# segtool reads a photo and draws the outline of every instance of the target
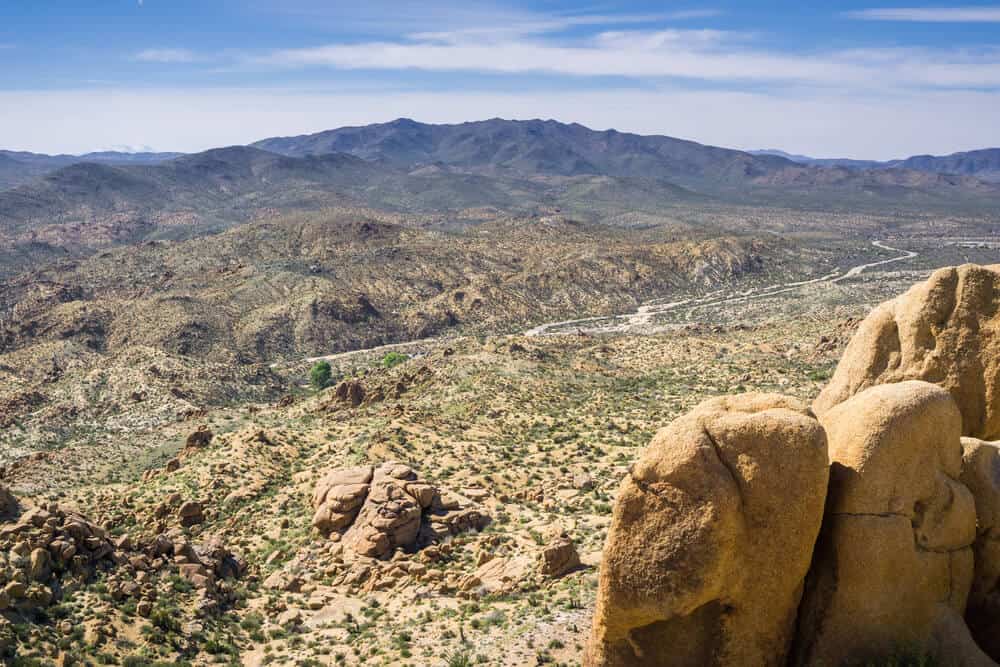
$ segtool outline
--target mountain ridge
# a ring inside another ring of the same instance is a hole
[[[851,174],[842,172],[834,176],[809,169],[835,169],[891,171],[890,176],[864,177],[861,181],[885,183],[888,178],[892,185],[909,187],[913,184],[951,186],[961,182],[947,179],[937,182],[905,173],[910,171],[977,178],[980,172],[993,181],[992,160],[986,159],[987,169],[972,168],[969,161],[947,163],[957,165],[954,172],[940,163],[916,157],[887,163],[845,159],[818,159],[775,151],[740,151],[662,135],[646,135],[610,130],[596,131],[577,123],[564,123],[550,119],[506,120],[498,118],[454,124],[424,124],[405,117],[387,123],[343,127],[310,134],[267,138],[250,145],[289,156],[299,156],[343,152],[405,168],[437,165],[484,173],[503,173],[509,171],[566,175],[595,174],[620,177],[641,176],[667,181],[699,192],[716,194],[720,189],[814,180],[817,185],[851,180]],[[1000,180],[1000,153],[996,157],[996,176]],[[983,160],[970,163],[979,166]]]

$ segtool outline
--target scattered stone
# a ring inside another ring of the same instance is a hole
[[[580,567],[580,557],[572,540],[567,534],[561,534],[541,549],[539,561],[539,571],[544,576],[552,578],[558,578]]]
[[[17,499],[6,486],[0,484],[0,519],[8,519],[16,516],[19,510],[19,504]]]
[[[591,490],[594,485],[593,480],[590,474],[586,472],[579,472],[574,475],[573,480],[573,488],[580,490]]]
[[[204,522],[203,507],[201,503],[189,500],[180,505],[178,509],[178,516],[182,527],[190,527]]]
[[[333,396],[338,402],[350,405],[352,407],[358,407],[365,401],[367,394],[364,386],[360,380],[354,379],[348,379],[340,382],[335,388],[333,392]]]

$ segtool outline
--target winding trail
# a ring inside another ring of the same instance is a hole
[[[561,332],[553,330],[575,327],[578,332],[589,333],[602,333],[621,332],[652,324],[654,315],[672,312],[686,308],[683,319],[689,322],[695,312],[704,308],[758,300],[794,291],[804,286],[823,283],[836,284],[858,276],[867,269],[914,258],[918,253],[889,246],[877,239],[872,245],[883,250],[902,253],[895,257],[857,265],[842,273],[838,270],[823,276],[807,280],[784,283],[748,290],[742,293],[720,296],[721,290],[699,297],[659,305],[656,300],[642,305],[633,313],[614,316],[595,317],[542,324],[524,332],[526,336],[554,335]],[[597,322],[606,322],[604,326],[586,326]]]
[[[696,311],[711,307],[758,300],[790,292],[805,286],[825,283],[833,285],[856,277],[868,269],[918,257],[917,252],[895,248],[877,240],[871,244],[879,249],[901,253],[895,257],[857,265],[844,272],[838,270],[823,276],[807,280],[783,283],[757,288],[753,288],[737,294],[726,294],[724,290],[718,290],[705,295],[661,304],[662,299],[657,299],[639,306],[634,313],[599,316],[545,323],[523,331],[522,336],[545,336],[563,333],[586,333],[590,334],[624,332],[653,325],[655,315],[687,309],[682,318],[688,322]],[[439,342],[441,338],[427,338],[418,340],[397,343],[309,358],[304,361],[311,363],[322,360],[332,361],[367,353],[377,353],[395,348]],[[559,331],[568,328],[572,331]]]

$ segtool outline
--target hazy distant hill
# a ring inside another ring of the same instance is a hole
[[[936,156],[924,155],[911,157],[901,161],[896,166],[923,171],[941,173],[965,174],[987,181],[1000,182],[1000,147],[956,153],[946,156]]]
[[[768,155],[782,157],[801,164],[829,167],[844,167],[856,169],[905,169],[929,173],[949,174],[970,176],[987,182],[1000,182],[1000,148],[985,149],[956,153],[945,156],[920,155],[907,158],[881,162],[876,161],[841,158],[815,158],[807,156],[787,153],[776,149],[749,151],[755,155]]]
[[[20,162],[0,152],[0,190],[12,187],[28,181],[46,172],[45,168],[36,165]]]
[[[797,163],[816,166],[831,167],[843,167],[859,169],[868,169],[881,167],[889,164],[871,160],[863,160],[847,158],[815,158],[798,154],[793,154],[777,149],[766,149],[762,150],[747,151],[752,154],[757,155],[769,155],[783,157]]]
[[[512,216],[527,217],[557,213],[585,221],[623,227],[675,225],[679,206],[765,206],[827,211],[876,212],[890,210],[976,212],[997,210],[1000,187],[966,175],[897,168],[863,169],[806,165],[778,156],[753,154],[660,136],[647,137],[548,121],[487,121],[454,125],[427,125],[401,119],[387,124],[335,130],[302,137],[263,140],[252,146],[220,148],[166,160],[138,155],[129,163],[115,163],[117,154],[98,156],[101,161],[73,162],[70,156],[0,154],[0,178],[9,183],[34,170],[32,178],[0,193],[0,275],[68,254],[73,257],[102,247],[159,238],[184,238],[212,233],[250,221],[296,211],[315,211],[331,207],[373,210],[449,227]],[[65,158],[71,163],[39,176],[38,172]]]
[[[290,157],[251,147],[237,146],[188,155],[156,165],[72,164],[14,188],[0,192],[0,274],[58,256],[84,254],[101,247],[158,238],[181,238],[211,233],[256,219],[294,211],[314,211],[332,207],[381,210],[393,215],[432,216],[442,225],[559,210],[594,221],[627,212],[637,212],[619,225],[629,226],[632,219],[645,219],[678,202],[699,202],[705,198],[675,185],[650,179],[597,176],[493,175],[463,172],[437,166],[408,170],[342,153]]]
[[[25,184],[0,192],[0,273],[64,252],[77,253],[104,246],[139,241],[152,237],[190,236],[213,232],[250,219],[266,211],[313,209],[350,202],[343,189],[367,187],[379,169],[356,157],[341,154],[295,159],[247,147],[232,147],[186,156],[158,165],[114,165],[94,163],[71,164]]]
[[[0,190],[20,185],[40,176],[60,168],[80,163],[93,163],[119,165],[134,164],[156,164],[179,157],[183,153],[153,153],[149,152],[131,153],[112,151],[94,152],[81,155],[50,155],[21,151],[0,150]]]

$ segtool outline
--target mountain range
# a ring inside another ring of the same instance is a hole
[[[155,239],[200,236],[277,214],[345,208],[408,216],[410,224],[463,225],[506,216],[529,217],[559,212],[587,222],[616,226],[674,225],[695,207],[765,206],[817,211],[992,211],[1000,200],[1000,185],[975,177],[990,173],[993,156],[952,157],[949,166],[922,158],[876,168],[808,164],[782,155],[754,154],[663,136],[644,136],[550,121],[491,120],[450,125],[429,125],[402,118],[389,123],[343,128],[302,136],[264,139],[250,146],[220,148],[189,155],[100,153],[77,157],[0,152],[0,184],[15,185],[0,190],[0,275],[58,257],[84,255],[103,247]]]

